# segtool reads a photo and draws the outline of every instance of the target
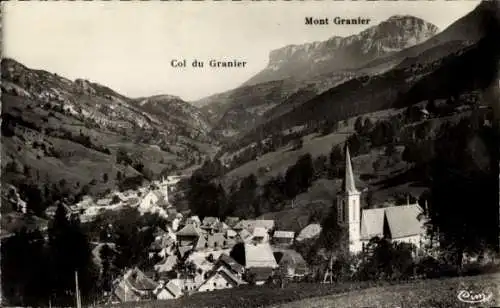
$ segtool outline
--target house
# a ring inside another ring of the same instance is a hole
[[[231,229],[227,229],[226,232],[226,237],[228,238],[235,239],[237,236],[238,235],[237,232]]]
[[[272,241],[274,245],[283,246],[288,246],[293,244],[295,233],[292,231],[275,231],[273,235]]]
[[[269,240],[269,235],[266,229],[261,227],[255,227],[252,234],[252,242],[257,243],[261,243],[268,242]]]
[[[227,254],[224,253],[219,257],[215,264],[215,267],[218,268],[222,266],[229,270],[232,273],[237,276],[241,278],[245,270],[245,269],[242,265],[237,262]]]
[[[221,249],[226,248],[227,244],[227,242],[224,233],[217,233],[213,234],[207,235],[207,240],[208,248],[213,250],[217,250]]]
[[[201,230],[195,225],[193,224],[187,224],[180,230],[176,233],[177,241],[180,246],[193,245],[195,244],[198,239],[202,234]]]
[[[201,235],[198,239],[194,247],[192,248],[196,251],[199,251],[208,250],[208,246],[207,237],[206,235]]]
[[[226,217],[225,221],[224,221],[226,225],[227,225],[231,228],[234,228],[239,221],[240,220],[239,217],[233,217],[230,216]]]
[[[164,300],[175,299],[181,297],[183,293],[182,292],[181,288],[173,281],[169,281],[167,284],[157,289],[156,294],[156,298],[159,300]]]
[[[213,271],[216,265],[217,260],[222,256],[220,255],[229,253],[228,249],[224,250],[210,251],[195,251],[188,256],[186,262],[192,262],[196,266],[196,270],[198,274],[204,275],[209,272]]]
[[[321,234],[322,228],[320,224],[309,224],[300,231],[296,239],[296,241],[301,242],[305,240],[312,239],[316,238],[317,237]]]
[[[233,228],[234,230],[239,231],[240,231],[244,229],[252,233],[254,229],[258,227],[263,228],[268,232],[274,229],[275,224],[274,220],[240,220]]]
[[[178,260],[177,256],[173,255],[172,256],[168,256],[163,262],[159,263],[154,266],[155,271],[159,274],[160,278],[162,278],[166,276],[170,272],[174,269],[178,261]]]
[[[137,301],[150,299],[154,297],[153,291],[158,287],[158,284],[146,276],[143,272],[136,268],[127,271],[123,277],[119,282],[116,287],[113,293],[115,298],[120,302]]]
[[[170,282],[174,283],[176,285],[181,289],[184,294],[189,294],[195,292],[201,284],[205,281],[201,275],[196,275],[195,278],[178,278],[170,280]]]
[[[370,239],[374,237],[383,237],[389,240],[394,241],[411,243],[417,246],[417,248],[421,246],[425,231],[423,215],[423,209],[417,204],[410,204],[403,206],[391,206],[383,208],[369,209],[361,210],[360,205],[360,200],[361,192],[356,189],[353,170],[348,147],[346,147],[346,169],[345,173],[344,186],[337,198],[337,217],[339,224],[348,230],[347,242],[345,243],[348,247],[348,251],[353,254],[361,252]]]
[[[249,275],[249,277],[253,277],[252,279],[255,284],[260,285],[266,282],[268,278],[272,276],[274,269],[278,268],[272,249],[269,243],[253,244],[244,243],[244,252],[245,256],[244,263],[245,268]]]
[[[84,209],[80,209],[75,205],[68,205],[64,203],[62,203],[63,206],[66,212],[66,217],[69,219],[73,219],[77,218],[82,214],[84,213]],[[50,218],[54,217],[57,210],[58,205],[53,205],[55,206],[49,206],[45,211],[46,216]]]
[[[238,234],[241,241],[246,242],[251,240],[252,238],[252,234],[248,231],[246,229],[242,229]]]
[[[194,246],[179,246],[177,250],[178,254],[180,259],[185,259],[189,254],[192,251],[193,247]]]
[[[209,276],[207,280],[200,285],[197,291],[200,292],[204,292],[237,287],[247,283],[224,267],[220,267]]]
[[[167,213],[169,217],[171,216],[175,217],[176,216],[178,212],[176,208],[174,207],[170,207],[166,209]]]
[[[164,197],[162,193],[158,190],[151,190],[146,193],[142,199],[139,204],[139,208],[144,210],[148,210],[157,205],[160,201],[164,199]]]
[[[200,228],[209,231],[214,231],[219,225],[220,220],[216,217],[205,217],[203,220]]]
[[[275,249],[274,254],[275,258],[280,270],[286,277],[291,278],[304,277],[308,272],[308,266],[301,254],[294,250],[290,249]]]
[[[199,227],[201,226],[201,221],[199,217],[197,216],[191,216],[186,219],[186,224],[191,224],[196,226]]]

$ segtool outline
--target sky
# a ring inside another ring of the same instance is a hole
[[[31,68],[46,70],[71,79],[82,78],[105,85],[127,96],[136,97],[164,94],[176,95],[187,101],[193,101],[217,93],[235,88],[266,67],[270,51],[284,46],[325,40],[333,36],[347,36],[379,23],[394,15],[412,15],[433,23],[442,30],[459,18],[471,11],[479,2],[474,0],[434,1],[330,1],[214,2],[77,1],[25,2],[14,1],[2,2],[3,55],[14,59]],[[365,17],[372,19],[369,25],[305,25],[305,16],[318,18],[339,16],[344,18]],[[195,59],[207,62],[211,59],[247,61],[245,68],[209,68],[207,64],[202,68],[194,68],[189,65]],[[171,67],[171,61],[187,59],[188,68]]]

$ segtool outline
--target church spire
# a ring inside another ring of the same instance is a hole
[[[344,191],[346,193],[358,193],[358,192],[355,186],[354,175],[352,167],[351,159],[350,157],[348,145],[346,145],[346,164],[345,168]]]

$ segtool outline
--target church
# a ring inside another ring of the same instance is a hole
[[[355,183],[353,170],[348,147],[346,147],[346,163],[344,184],[337,197],[337,212],[339,225],[344,227],[348,232],[348,237],[349,253],[356,254],[362,251],[367,243],[374,237],[386,238],[392,241],[411,243],[420,248],[424,239],[425,233],[423,210],[419,204],[411,204],[370,209],[361,209],[360,200],[361,192],[357,190]]]

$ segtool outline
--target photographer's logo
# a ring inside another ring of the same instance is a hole
[[[469,303],[473,304],[482,303],[489,301],[492,297],[492,292],[488,290],[475,290],[465,289],[459,291],[457,296],[458,300],[465,303]]]

